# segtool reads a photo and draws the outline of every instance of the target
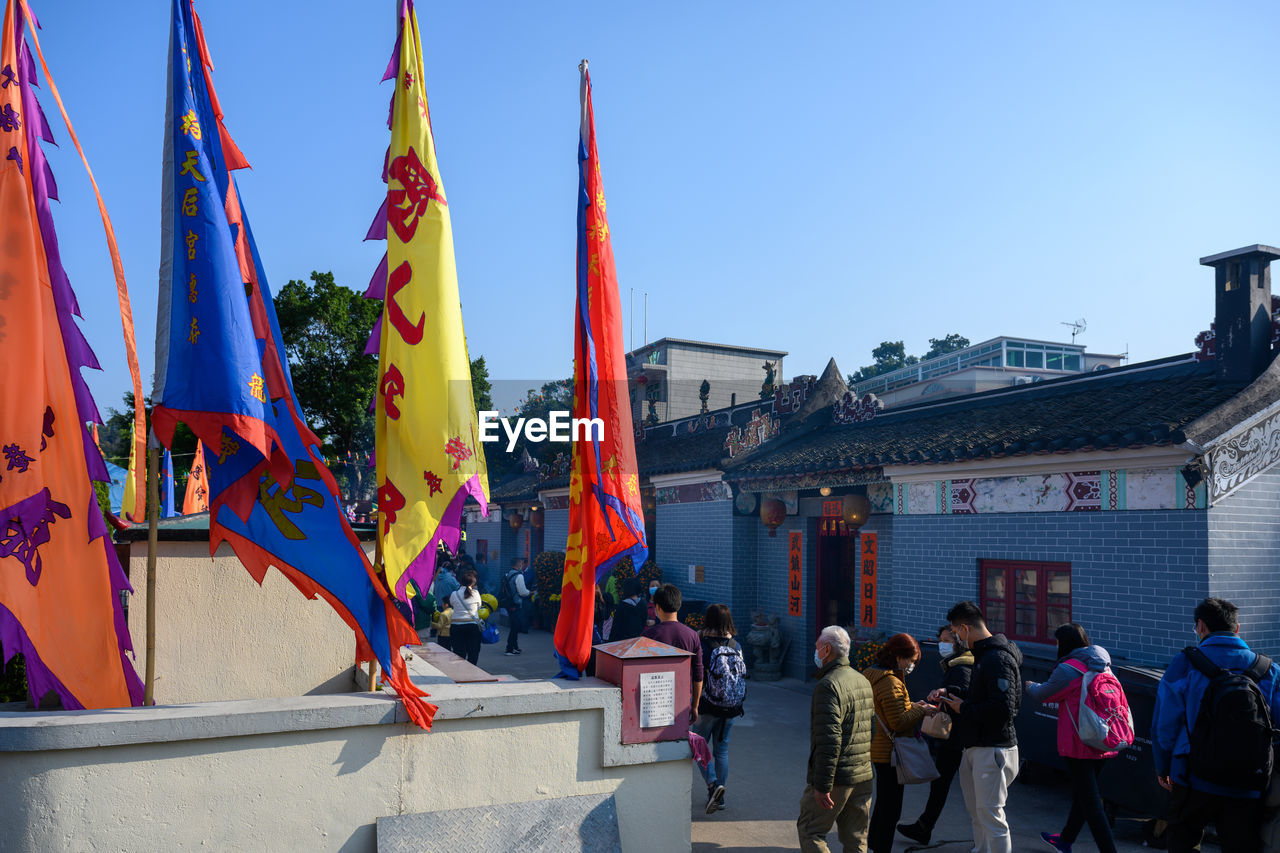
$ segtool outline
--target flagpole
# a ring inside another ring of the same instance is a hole
[[[155,657],[156,615],[156,573],[158,534],[158,496],[159,450],[155,447],[148,447],[147,483],[149,496],[148,507],[148,540],[146,586],[147,590],[146,609],[146,658],[144,692],[144,706],[154,705]]]

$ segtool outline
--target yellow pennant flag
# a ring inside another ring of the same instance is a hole
[[[387,176],[387,275],[380,329],[376,433],[379,533],[387,581],[397,596],[406,601],[409,578],[426,589],[434,576],[438,542],[457,550],[463,502],[471,494],[487,513],[489,491],[470,379],[470,365],[463,328],[448,205],[438,167],[425,91],[420,36],[412,3],[401,21]]]
[[[194,459],[188,476],[182,512],[183,515],[207,511],[209,507],[208,497],[209,493],[207,470],[205,464],[202,442],[198,441]]]
[[[139,515],[140,511],[137,490],[138,479],[137,475],[139,462],[138,455],[139,443],[133,440],[134,430],[131,426],[130,456],[128,466],[128,476],[124,486],[122,501],[121,515],[127,521],[139,523],[143,520]]]

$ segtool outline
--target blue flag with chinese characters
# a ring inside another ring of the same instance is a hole
[[[248,165],[226,131],[210,74],[212,66],[192,0],[174,0],[165,175],[166,224],[157,348],[155,430],[162,443],[170,446],[177,421],[186,422],[201,440],[209,484],[211,554],[226,540],[259,584],[273,565],[308,597],[323,596],[356,633],[356,660],[377,659],[413,720],[428,729],[435,709],[409,680],[399,646],[419,643],[416,633],[398,612],[341,510],[335,482],[320,453],[320,442],[304,422],[293,390],[271,295],[232,171]]]

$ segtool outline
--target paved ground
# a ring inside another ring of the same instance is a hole
[[[705,815],[705,786],[693,765],[692,840],[694,853],[744,853],[752,851],[798,850],[795,825],[800,795],[804,787],[808,749],[808,715],[811,684],[807,685],[793,679],[772,684],[749,683],[746,716],[736,721],[731,737],[730,768],[725,809],[711,816]],[[1015,851],[1048,850],[1038,838],[1041,831],[1059,831],[1070,804],[1068,793],[1063,783],[1029,784],[1019,780],[1010,793],[1009,808]],[[494,674],[509,674],[522,679],[550,677],[559,671],[551,652],[551,635],[540,630],[521,636],[522,656],[504,657],[506,632],[503,628],[503,643],[483,646],[478,665]],[[930,847],[924,849],[899,836],[894,853],[926,849],[943,853],[968,853],[972,837],[959,786],[956,782]],[[1142,850],[1140,821],[1121,818],[1115,829],[1119,851]],[[904,822],[916,819],[927,797],[928,785],[909,786],[904,802]],[[1086,829],[1074,848],[1082,853],[1096,850]],[[841,847],[833,832],[829,840],[837,851]]]

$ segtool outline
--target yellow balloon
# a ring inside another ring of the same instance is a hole
[[[490,609],[486,606],[481,606],[478,612],[479,618],[483,620],[488,618],[490,614]]]

